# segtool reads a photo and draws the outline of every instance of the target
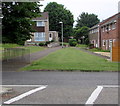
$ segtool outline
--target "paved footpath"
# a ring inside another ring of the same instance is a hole
[[[52,52],[56,51],[62,48],[60,47],[56,47],[52,48],[49,48],[42,51],[37,52],[30,54],[30,62],[32,62],[39,59],[44,58],[42,57],[46,56]]]
[[[12,59],[7,61],[3,61],[2,64],[2,69],[3,73],[5,71],[16,71],[25,66],[36,60],[43,58],[43,57],[48,55],[49,54],[58,50],[62,48],[60,47],[56,47],[52,48],[49,48],[42,51],[37,52],[33,53],[30,54],[25,56],[25,59],[27,60],[21,59],[16,60],[18,59]]]

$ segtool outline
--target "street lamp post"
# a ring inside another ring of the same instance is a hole
[[[62,38],[61,36],[62,39],[62,49],[63,47],[63,22],[59,22],[61,25]]]

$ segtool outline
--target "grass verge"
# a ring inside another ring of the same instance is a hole
[[[92,48],[94,49],[89,49],[89,51],[96,52],[110,52],[110,50],[104,50],[97,48]]]
[[[34,62],[30,65],[23,68],[21,69],[24,70],[66,70],[71,71],[75,70],[86,71],[118,71],[118,63],[113,63],[108,61],[103,58],[96,56],[90,54],[76,49],[74,48],[64,48],[62,49],[57,51],[53,53],[52,53],[45,57],[40,60],[38,60]]]
[[[1,48],[0,51],[0,59],[8,59],[23,55],[36,52],[41,51],[45,49],[44,47],[36,46],[23,46],[15,44],[1,44],[0,47]]]

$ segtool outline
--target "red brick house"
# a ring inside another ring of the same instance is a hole
[[[118,29],[119,29],[118,27],[118,21],[119,23],[118,16],[120,13],[116,14],[113,16],[107,19],[100,23],[101,31],[100,35],[101,33],[101,48],[105,50],[110,50],[110,42],[113,42],[113,45],[115,41],[118,40],[118,36],[120,35],[119,35],[118,34]]]
[[[120,14],[120,13],[118,13],[116,14],[111,17],[110,17],[107,19],[94,26],[90,29],[89,38],[91,44],[94,44],[94,48],[95,47],[101,48],[105,50],[110,50],[110,42],[114,42],[113,43],[117,40],[118,40],[120,35],[118,33],[119,30],[117,29],[120,29],[119,21],[120,21],[118,18],[118,17]]]
[[[36,23],[34,27],[33,25],[33,29],[37,31],[31,34],[33,34],[32,39],[28,40],[27,39],[27,43],[37,43],[49,41],[54,40],[54,41],[58,41],[58,32],[54,31],[50,32],[52,31],[49,31],[49,17],[48,12],[43,12],[45,13],[41,13],[41,17],[37,17],[32,19],[32,21],[34,21]]]
[[[120,55],[119,57],[120,51],[120,12],[116,14],[101,22],[97,25],[93,26],[90,30],[89,35],[89,40],[91,44],[94,44],[94,47],[102,48],[104,50],[111,50],[112,54],[112,61],[119,61],[120,63]]]

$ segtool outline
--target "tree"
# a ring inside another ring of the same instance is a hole
[[[78,40],[82,40],[82,43],[87,44],[89,43],[88,38],[89,28],[85,26],[84,26],[76,30],[75,31],[75,38]]]
[[[99,23],[100,21],[98,18],[98,16],[94,14],[89,14],[84,12],[77,18],[77,22],[76,27],[78,28],[82,28],[80,27],[86,26],[90,28]]]
[[[73,25],[74,21],[72,13],[64,7],[65,6],[61,4],[57,4],[56,2],[51,2],[45,7],[44,12],[49,12],[49,22],[50,30],[54,31],[58,31],[60,34],[59,33],[60,36],[58,37],[61,37],[61,25],[58,23],[62,21],[63,23],[63,27],[64,37],[66,37],[66,38],[72,35],[73,29]]]
[[[14,2],[16,3],[8,2],[2,2],[2,11],[4,18],[3,16],[2,26],[3,24],[2,29],[3,34],[2,41],[4,43],[11,43],[24,44],[25,41],[31,38],[31,32],[35,32],[34,31],[32,28],[32,24],[33,26],[34,22],[32,22],[32,18],[35,17],[40,16],[39,5],[35,2]]]

